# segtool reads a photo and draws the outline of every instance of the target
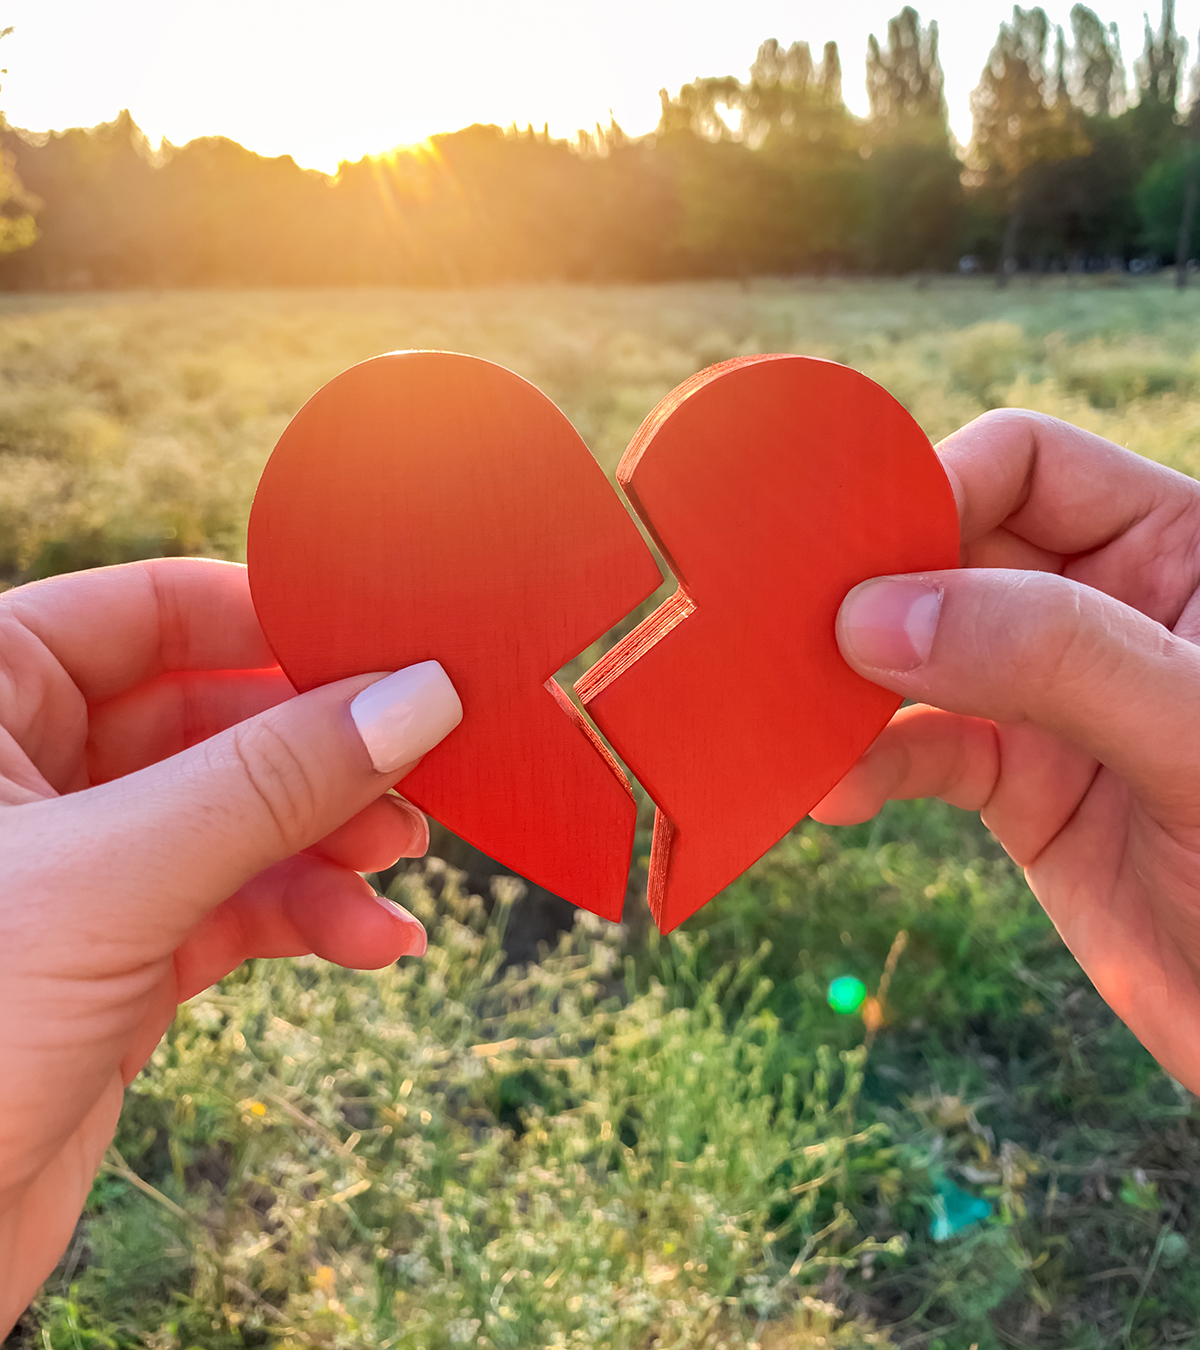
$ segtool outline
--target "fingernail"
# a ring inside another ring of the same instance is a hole
[[[385,796],[385,800],[389,801],[403,814],[407,816],[414,826],[414,842],[410,847],[410,852],[405,856],[422,857],[428,851],[430,844],[430,831],[428,821],[424,813],[412,803],[391,789]]]
[[[462,719],[462,706],[454,687],[438,661],[426,661],[400,670],[379,680],[359,693],[350,704],[350,712],[374,766],[379,773],[389,773],[403,765],[413,763],[440,742]]]
[[[881,670],[910,671],[923,664],[929,657],[938,621],[942,597],[941,587],[913,579],[901,577],[875,579],[862,583],[849,592],[841,607],[838,618],[838,639],[843,653],[853,664]]]
[[[388,912],[391,918],[402,925],[405,930],[404,937],[405,947],[400,954],[420,957],[425,955],[428,944],[427,933],[420,921],[385,897],[376,896],[377,903]]]

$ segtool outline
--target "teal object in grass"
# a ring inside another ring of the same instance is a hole
[[[930,1224],[930,1234],[936,1242],[943,1242],[972,1225],[991,1217],[993,1210],[991,1202],[966,1192],[944,1177],[936,1182],[933,1206],[933,1218]]]
[[[866,998],[866,985],[859,979],[852,976],[841,976],[832,981],[827,992],[827,999],[830,1007],[839,1014],[849,1015],[858,1011]]]

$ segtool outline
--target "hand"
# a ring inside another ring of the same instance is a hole
[[[868,679],[931,706],[905,707],[813,816],[829,825],[859,822],[873,815],[887,798],[934,796],[975,811],[1025,871],[1030,886],[1101,995],[1172,1075],[1200,1092],[1200,570],[1200,484],[1087,433],[1034,413],[996,412],[979,419],[938,446],[959,505],[964,570],[868,581],[849,594],[838,617],[839,644],[846,659]]]
[[[297,696],[274,662],[253,614],[244,568],[200,560],[163,560],[62,577],[14,589],[0,597],[0,1083],[0,1335],[10,1327],[65,1248],[117,1122],[124,1087],[143,1065],[172,1019],[176,1005],[253,956],[316,954],[343,965],[373,969],[426,948],[419,921],[376,896],[359,874],[425,851],[429,827],[413,806],[383,793],[459,721],[462,708],[442,668],[430,661],[386,677],[363,675]]]

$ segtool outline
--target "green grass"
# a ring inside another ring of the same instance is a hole
[[[252,964],[187,1006],[129,1095],[116,1147],[70,1249],[14,1343],[36,1347],[494,1347],[980,1347],[1142,1348],[1199,1344],[1200,1112],[1102,1005],[1010,864],[976,820],[936,803],[908,803],[852,830],[803,826],[668,941],[648,932],[639,907],[621,929],[585,917],[538,966],[504,967],[501,928],[522,923],[522,900],[469,897],[437,861],[397,877],[392,889],[431,926],[429,957],[372,975],[343,972],[311,960]],[[9,579],[168,550],[238,556],[253,482],[279,430],[309,391],[350,362],[396,346],[441,346],[492,356],[539,383],[564,407],[608,469],[656,399],[698,367],[743,351],[811,350],[859,365],[896,392],[936,437],[987,407],[1017,402],[1065,415],[1187,471],[1200,468],[1200,297],[1161,284],[1010,286],[943,280],[922,291],[901,283],[791,282],[649,288],[5,298],[0,301],[0,565]],[[875,992],[890,953],[896,958],[879,1028],[829,1010],[824,992],[835,975],[857,975]],[[930,1228],[951,1186],[992,1203],[993,1218],[936,1243]]]

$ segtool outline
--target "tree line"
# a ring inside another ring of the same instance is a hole
[[[518,280],[639,280],[804,272],[897,274],[974,266],[1004,276],[1020,268],[1080,270],[1120,264],[1186,263],[1197,247],[1197,180],[1200,169],[1200,65],[1189,76],[1172,0],[1164,0],[1157,28],[1146,22],[1143,51],[1127,74],[1115,27],[1081,4],[1071,10],[1069,34],[1051,25],[1041,8],[1017,8],[1001,28],[972,97],[973,136],[959,148],[948,124],[937,28],[906,6],[867,47],[869,113],[859,118],[846,107],[838,46],[764,42],[747,76],[701,78],[663,99],[655,132],[633,139],[614,123],[568,142],[542,131],[478,125],[432,138],[419,147],[342,163],[334,176],[300,168],[290,157],[265,158],[221,136],[153,149],[127,112],[97,127],[36,135],[0,125],[0,288],[391,283],[442,286]]]

